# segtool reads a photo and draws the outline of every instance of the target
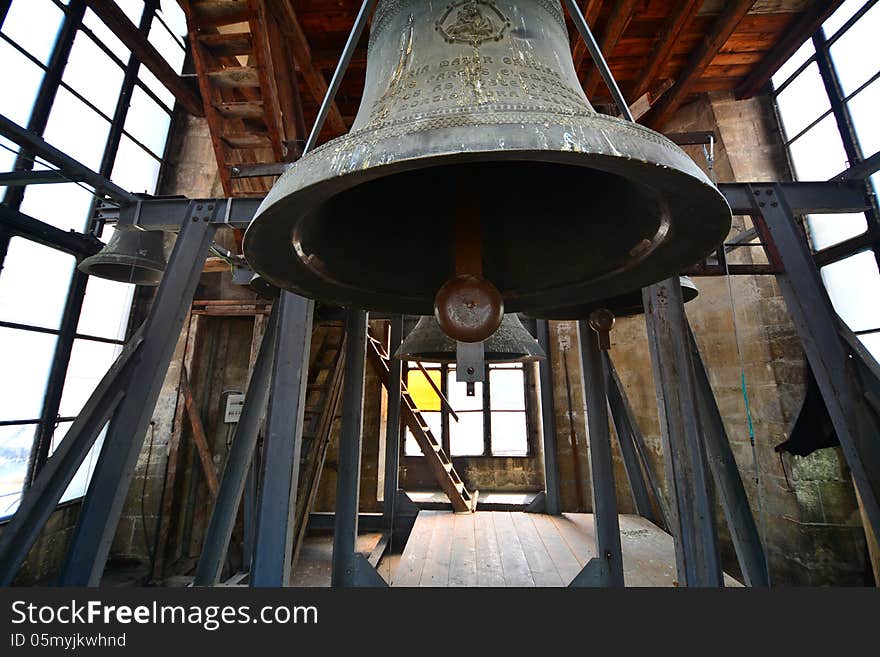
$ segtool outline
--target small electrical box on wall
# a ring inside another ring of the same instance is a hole
[[[229,394],[226,398],[226,402],[224,418],[224,423],[230,424],[237,423],[240,418],[245,396],[244,394]]]

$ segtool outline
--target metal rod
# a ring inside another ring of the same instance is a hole
[[[574,23],[576,28],[582,37],[594,63],[599,71],[609,90],[622,116],[628,121],[636,122],[625,99],[622,94],[602,52],[594,38],[591,30],[576,2],[572,0],[563,0],[568,12]]]
[[[28,553],[94,444],[102,429],[125,394],[132,368],[132,362],[143,341],[143,330],[138,330],[129,341],[117,359],[104,376],[87,401],[53,455],[31,486],[24,491],[18,509],[0,535],[0,586],[10,586]]]
[[[678,577],[682,586],[723,586],[714,515],[714,505],[710,497],[708,475],[694,381],[693,365],[687,339],[687,325],[679,280],[677,276],[646,288],[643,292],[649,346],[651,353],[657,402],[665,455],[667,479],[672,515]]]
[[[361,455],[362,415],[366,350],[367,322],[367,312],[350,308],[346,321],[346,363],[343,392],[342,422],[338,456],[336,507],[333,546],[331,587],[355,587],[357,566],[355,562],[357,536]]]
[[[755,587],[770,587],[768,566],[761,539],[729,440],[709,380],[693,331],[688,325],[688,336],[694,367],[696,393],[708,462],[731,536],[741,570],[747,585]]]
[[[263,452],[263,469],[256,521],[256,531],[250,581],[251,587],[280,587],[288,585],[294,541],[294,522],[301,457],[302,437],[314,308],[315,302],[283,290],[278,301],[278,323]]]
[[[210,221],[197,221],[187,215],[145,326],[144,342],[125,397],[112,418],[98,462],[91,480],[59,579],[61,586],[95,586],[99,584],[147,429],[206,258],[214,233],[214,227]]]
[[[403,338],[403,316],[396,316],[391,320],[390,349],[392,356],[389,362],[389,377],[388,381],[385,444],[383,514],[386,528],[391,529],[394,524],[395,503],[399,484],[400,436],[400,416],[402,361],[393,357],[393,353],[401,343]]]
[[[364,0],[344,48],[341,57],[316,118],[314,125],[302,152],[303,156],[314,148],[320,133],[323,127],[330,109],[334,101],[340,85],[365,27],[368,19],[378,0]]]
[[[624,579],[620,534],[606,399],[605,376],[598,336],[586,320],[580,320],[578,325],[582,364],[583,390],[586,399],[593,508],[596,532],[597,557],[605,561],[603,587],[624,587]]]
[[[202,552],[200,556],[194,580],[195,586],[214,586],[219,582],[245,486],[252,469],[260,424],[267,403],[274,351],[277,338],[278,308],[277,303],[272,312],[266,331],[263,337],[229,452],[207,531]]]
[[[543,455],[545,499],[545,513],[558,516],[561,512],[555,402],[553,391],[553,376],[551,368],[551,354],[549,328],[549,321],[538,319],[536,323],[537,340],[547,358],[539,362],[539,379],[542,425]]]

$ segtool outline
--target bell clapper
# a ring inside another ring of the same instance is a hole
[[[483,342],[469,343],[460,342],[457,342],[456,365],[456,382],[464,382],[468,384],[467,396],[474,396],[474,382],[483,382],[485,379],[485,351]]]
[[[589,325],[598,334],[599,345],[600,349],[605,351],[610,350],[611,346],[610,339],[610,332],[615,323],[615,317],[613,313],[606,308],[599,308],[591,312],[589,319]]]

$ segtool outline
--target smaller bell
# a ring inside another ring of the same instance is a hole
[[[105,247],[98,252],[79,263],[78,269],[86,274],[115,281],[146,286],[157,286],[161,281],[166,265],[163,245],[165,233],[161,231],[144,231],[133,229],[116,229]]]
[[[505,314],[499,328],[484,343],[484,361],[490,363],[529,362],[543,360],[546,356],[536,340],[524,327],[516,314]],[[433,316],[423,316],[395,352],[394,357],[402,360],[438,363],[456,363],[457,351],[456,342],[445,334]]]
[[[537,318],[553,320],[573,320],[588,319],[593,311],[600,308],[610,310],[616,318],[636,316],[644,313],[644,308],[641,289],[617,296],[611,298],[563,308],[556,308],[528,314]],[[686,276],[679,276],[683,299],[686,303],[696,298],[700,292],[692,280]]]

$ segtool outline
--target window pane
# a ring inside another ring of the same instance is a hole
[[[157,79],[147,68],[142,66],[139,70],[139,80],[148,88],[168,107],[173,109],[175,101],[175,97],[173,93],[167,89],[164,84]]]
[[[0,320],[55,329],[59,328],[76,258],[67,254],[19,237],[12,237],[0,278]],[[17,370],[10,368],[9,372]]]
[[[829,115],[809,131],[790,145],[790,151],[796,174],[797,179],[803,181],[823,181],[828,180],[845,170],[848,165],[847,159],[834,117]]]
[[[161,163],[151,156],[127,137],[123,136],[120,143],[111,178],[116,183],[124,189],[135,192],[145,192],[149,194],[155,193]]]
[[[124,75],[123,69],[100,49],[89,36],[82,32],[78,32],[67,64],[64,71],[63,81],[92,103],[107,116],[112,117],[115,111]]]
[[[170,115],[166,112],[141,89],[136,87],[133,92],[132,99],[125,125],[126,131],[157,155],[162,157],[170,124]]]
[[[0,427],[0,518],[8,517],[14,513],[18,506],[35,432],[36,425],[28,425],[6,426]]]
[[[64,15],[61,9],[49,0],[14,0],[8,13],[3,23],[2,32],[44,64],[48,64]],[[2,61],[6,64],[5,56]],[[18,89],[14,87],[7,87],[13,89]]]
[[[97,16],[91,9],[87,9],[82,23],[114,54],[123,62],[127,63],[131,54],[119,39]]]
[[[853,97],[848,104],[855,128],[863,153],[867,158],[880,150],[880,123],[877,119],[877,109],[880,105],[880,80],[877,80]],[[880,3],[876,6],[880,9]]]
[[[432,434],[438,442],[441,440],[442,432],[442,414],[439,412],[424,412],[422,414]],[[406,428],[405,435],[405,454],[408,456],[422,456],[423,454],[409,428]]]
[[[44,137],[47,142],[91,169],[99,170],[110,126],[109,122],[97,114],[64,88],[59,90],[51,111]]]
[[[815,53],[812,41],[808,40],[779,68],[772,78],[773,85],[777,88],[787,81],[790,76],[810,57]]]
[[[484,435],[483,412],[458,412],[459,421],[455,423],[454,419],[450,419],[450,447],[452,456],[469,456],[482,455],[484,451]]]
[[[144,9],[144,0],[113,0],[124,12],[132,23],[137,26],[140,22]]]
[[[880,303],[865,301],[880,299],[880,278],[873,252],[866,251],[822,268],[821,273],[835,310],[852,331],[868,330],[880,327]]]
[[[89,190],[73,183],[58,183],[60,184],[34,185],[26,187],[21,209],[24,213],[63,230],[74,230],[82,233],[88,224],[89,212],[93,198]]]
[[[491,451],[494,456],[526,456],[528,452],[527,425],[525,412],[491,412]]]
[[[810,235],[814,249],[819,250],[832,246],[847,239],[860,235],[867,230],[866,216],[862,213],[854,213],[852,214],[824,214],[808,215],[807,219]]]
[[[793,138],[826,111],[830,109],[830,104],[821,79],[817,64],[813,62],[777,96],[777,103],[787,139]]]
[[[171,67],[177,73],[181,73],[185,57],[185,51],[181,46],[180,42],[176,40],[162,24],[159,20],[153,20],[148,37],[148,41],[161,53]],[[168,21],[163,14],[163,18],[167,24]],[[185,31],[180,34],[186,34]]]
[[[77,332],[81,334],[123,340],[125,336],[135,285],[121,283],[91,276],[88,281]]]
[[[159,13],[166,24],[171,30],[176,35],[185,41],[187,30],[185,15],[177,0],[161,0],[160,5]]]
[[[44,73],[41,69],[4,41],[0,41],[0,60],[4,64],[0,68],[0,79],[5,90],[15,89],[15,93],[5,92],[0,96],[0,109],[5,117],[26,128]],[[4,138],[3,143],[9,145],[17,151],[20,147]],[[4,166],[2,171],[8,171],[12,167]]]
[[[524,372],[521,366],[517,369],[490,369],[490,410],[525,410],[525,383]],[[493,433],[493,444],[494,442],[494,431]]]
[[[471,410],[481,410],[483,407],[483,384],[479,382],[474,384],[475,396],[467,396],[467,385],[463,382],[456,382],[455,371],[455,366],[450,366],[448,372],[448,389],[447,397],[453,409],[457,412]]]
[[[845,0],[839,8],[827,19],[823,25],[827,37],[830,38],[835,35],[840,28],[865,5],[866,0]]]
[[[94,470],[107,430],[107,424],[100,434],[62,496],[59,502],[63,502],[84,497],[87,491],[89,482]],[[53,436],[53,451],[61,443],[73,422],[66,422],[58,425]]]
[[[35,419],[40,417],[45,389],[56,341],[56,336],[48,334],[5,328],[0,328],[0,360],[4,365],[4,371],[7,375],[0,378],[0,419],[8,420],[27,419]],[[10,376],[9,372],[14,372],[15,376]]]
[[[63,390],[59,412],[62,417],[70,417],[78,415],[83,406],[95,388],[121,351],[123,346],[80,339],[75,339],[73,347]]]
[[[868,350],[870,351],[874,358],[880,361],[880,333],[874,333],[861,336],[859,337]]]
[[[413,370],[408,371],[407,388],[415,403],[419,410],[426,411],[440,411],[440,398],[436,393],[428,380],[421,371],[417,369]],[[428,370],[429,375],[439,389],[441,383],[441,374],[439,370]]]
[[[830,51],[845,95],[850,94],[877,72],[880,67],[880,43],[877,38],[880,28],[880,5],[876,5],[865,14],[831,46]]]

